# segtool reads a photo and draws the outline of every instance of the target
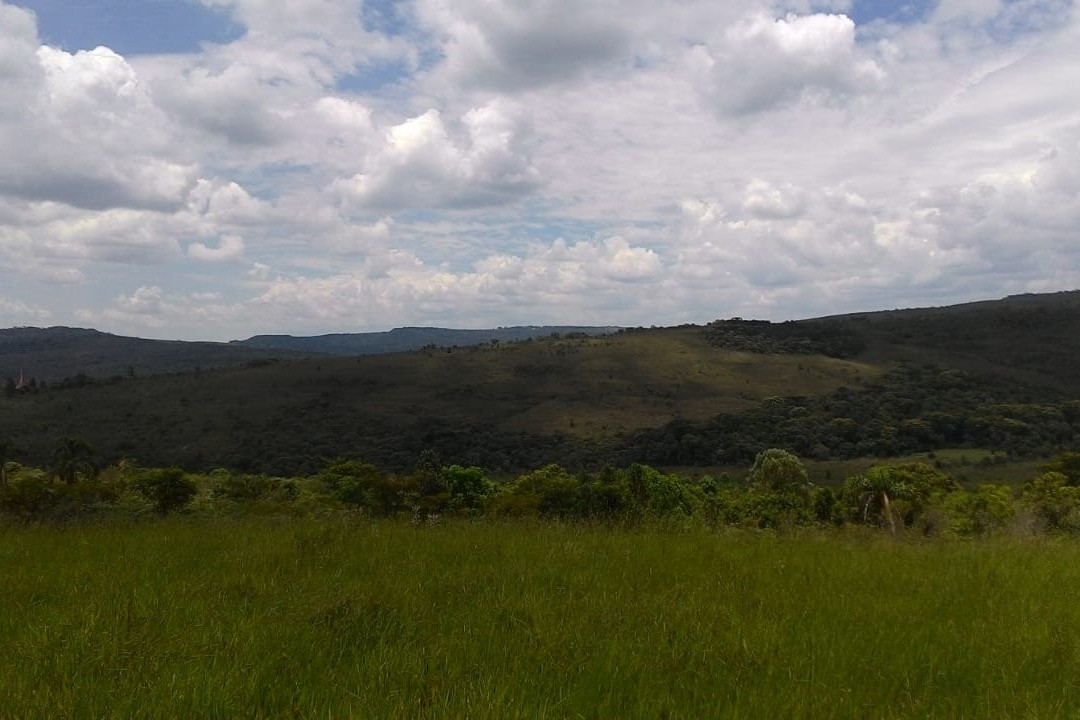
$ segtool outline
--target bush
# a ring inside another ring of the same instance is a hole
[[[960,536],[972,536],[983,535],[1010,526],[1015,516],[1015,509],[1012,498],[1012,492],[1009,486],[984,484],[975,492],[961,490],[950,493],[945,497],[943,506],[948,518],[949,533]]]
[[[197,491],[195,483],[179,467],[144,470],[139,473],[133,484],[133,489],[154,504],[155,511],[162,515],[181,509],[193,499]]]
[[[491,490],[491,484],[483,470],[478,467],[464,467],[457,465],[452,465],[442,469],[441,474],[442,480],[449,492],[449,505],[452,510],[472,512],[477,511],[482,507]]]
[[[1042,530],[1074,532],[1080,531],[1080,487],[1069,486],[1067,476],[1059,472],[1050,471],[1043,474],[1026,484],[1023,497],[1031,509]]]

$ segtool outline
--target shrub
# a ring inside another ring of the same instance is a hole
[[[1043,530],[1075,532],[1080,531],[1080,487],[1069,486],[1067,476],[1059,472],[1049,471],[1035,478],[1026,484],[1023,497]]]
[[[948,517],[949,531],[953,535],[966,536],[983,535],[1009,526],[1016,515],[1010,487],[1002,485],[984,484],[975,492],[960,490],[952,492],[945,497],[943,507]]]
[[[197,492],[196,484],[178,467],[144,470],[139,473],[133,484],[134,489],[154,504],[155,510],[162,515],[181,509],[191,501]]]

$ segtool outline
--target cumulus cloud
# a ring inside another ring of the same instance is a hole
[[[247,28],[246,36],[234,45],[242,49],[253,48],[264,54],[263,64],[295,69],[304,66],[305,72],[330,85],[335,74],[351,71],[359,64],[382,58],[394,58],[409,55],[409,48],[403,42],[365,25],[363,0],[200,0],[207,7],[226,11]]]
[[[779,187],[760,179],[754,179],[748,184],[742,206],[743,210],[748,214],[754,217],[764,219],[770,218],[775,219],[792,218],[800,214],[804,208],[804,199],[800,190],[790,183],[785,183]]]
[[[947,0],[926,14],[856,26],[851,0],[692,0],[663,4],[640,0],[423,1],[377,6],[354,0],[201,0],[245,28],[241,38],[184,54],[122,56],[112,50],[42,47],[33,14],[0,1],[0,280],[8,289],[0,311],[13,317],[48,308],[51,320],[219,339],[264,331],[361,330],[408,324],[471,325],[579,321],[634,324],[698,321],[728,315],[783,317],[1080,286],[1080,252],[1071,234],[1080,220],[1080,96],[1062,91],[1080,81],[1080,26],[1068,0]]]
[[[169,144],[168,121],[153,102],[134,70],[122,57],[105,47],[71,53],[38,44],[32,15],[13,7],[0,4],[0,93],[5,99],[0,115],[0,153],[4,158],[4,169],[0,174],[0,193],[36,200],[50,200],[90,209],[102,209],[120,206],[163,209],[179,206],[195,178],[193,165],[174,157]]]
[[[91,213],[53,203],[27,217],[18,228],[0,223],[0,247],[7,262],[39,277],[42,281],[67,283],[81,281],[86,276],[82,268],[89,262],[102,262],[121,266],[159,264],[178,257],[178,248],[175,238],[171,236],[169,217],[146,211],[121,208]]]
[[[156,316],[162,312],[163,304],[163,293],[160,287],[153,286],[142,286],[129,296],[121,296],[116,299],[117,309],[120,313],[147,316]]]
[[[289,127],[284,118],[273,110],[274,97],[277,93],[272,77],[267,77],[258,68],[240,63],[232,63],[218,70],[202,66],[193,67],[185,71],[181,77],[173,77],[155,84],[155,96],[169,112],[190,127],[196,127],[208,133],[219,135],[228,142],[243,146],[270,145],[285,139],[289,133]]]
[[[582,3],[571,0],[467,0],[459,2],[440,0],[419,0],[417,14],[439,36],[443,58],[439,70],[453,82],[464,86],[509,90],[536,87],[573,78],[593,67],[622,57],[629,50],[630,32],[623,24],[627,19],[619,3],[606,0]]]
[[[211,247],[201,242],[191,243],[187,248],[188,257],[205,262],[234,262],[239,260],[244,256],[245,244],[241,237],[233,235],[225,235],[220,238],[217,247]]]
[[[607,323],[616,315],[629,323],[637,304],[628,305],[622,290],[631,285],[646,286],[660,277],[663,265],[657,253],[648,248],[635,246],[619,236],[571,244],[559,240],[547,245],[532,245],[523,256],[496,254],[477,261],[472,268],[459,271],[427,265],[411,253],[398,251],[367,260],[349,272],[338,272],[319,277],[278,277],[268,282],[258,297],[246,304],[242,312],[277,317],[299,325],[335,325],[345,322],[369,326],[373,323],[415,324],[425,318],[468,317],[479,323],[504,324],[508,314],[519,322],[543,316],[553,320],[573,308],[576,317]]]
[[[438,110],[433,109],[390,128],[386,133],[384,143],[368,161],[363,172],[334,182],[333,189],[349,206],[365,209],[393,210],[410,207],[480,207],[512,202],[539,186],[539,173],[531,161],[528,146],[527,127],[506,103],[491,103],[467,112],[461,120],[462,131],[456,138],[451,135]]]
[[[41,323],[47,323],[51,317],[51,312],[46,308],[33,305],[22,301],[0,296],[0,314],[8,325],[13,325]]]
[[[211,227],[256,225],[276,221],[274,208],[268,203],[254,197],[240,185],[233,181],[216,181],[200,178],[188,197],[187,208],[202,217]]]
[[[872,88],[884,79],[884,70],[858,47],[855,40],[855,23],[845,15],[829,14],[798,15],[790,13],[780,19],[757,13],[729,28],[721,41],[714,46],[698,45],[690,57],[704,79],[706,92],[722,111],[738,114],[757,113],[800,100],[827,102],[842,99],[853,93]]]

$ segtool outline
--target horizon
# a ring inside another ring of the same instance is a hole
[[[440,330],[474,332],[528,328],[575,328],[628,330],[645,329],[660,329],[687,325],[704,326],[711,322],[736,319],[753,322],[766,322],[773,323],[798,322],[865,314],[940,309],[975,304],[999,302],[1026,296],[1047,296],[1080,293],[1080,287],[1039,293],[1019,293],[998,297],[971,299],[945,305],[926,305],[853,310],[830,315],[775,319],[729,315],[715,317],[709,320],[662,325],[627,324],[629,325],[555,323],[543,324],[529,323],[483,327],[464,327],[421,325],[402,325],[381,329],[354,331],[331,331],[300,334],[270,331],[254,333],[243,337],[235,337],[223,340],[200,338],[183,339],[173,336],[128,335],[88,326],[58,325],[20,325],[0,327],[0,331],[27,329],[34,330],[75,330],[95,332],[134,339],[171,342],[200,342],[220,344],[241,343],[259,337],[274,337],[314,338],[336,335],[386,334],[398,330]]]
[[[530,325],[669,326],[737,315],[775,321],[971,302],[975,299],[1080,287],[1080,173],[1080,96],[1061,91],[1080,82],[1080,15],[1076,0],[754,0],[649,3],[633,0],[440,3],[436,0],[94,0],[0,0],[0,158],[0,325],[89,327],[122,336],[219,342],[271,333],[302,336],[384,331],[405,326],[476,329]]]

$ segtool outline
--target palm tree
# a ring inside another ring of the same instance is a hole
[[[918,513],[930,499],[957,488],[956,482],[949,476],[925,463],[915,462],[889,466],[885,465],[874,466],[863,475],[852,477],[845,485],[846,492],[857,494],[863,522],[868,521],[871,512],[879,512],[888,524],[892,532],[896,533],[896,520],[899,515],[893,505],[895,500],[901,499],[908,503],[911,512]]]
[[[867,521],[869,513],[872,507],[880,511],[887,521],[892,533],[896,533],[896,524],[892,504],[892,499],[907,494],[908,489],[904,484],[890,468],[885,466],[874,466],[860,479],[859,486],[862,491],[860,502],[862,509],[863,522]]]
[[[78,479],[80,473],[92,478],[96,475],[97,469],[92,460],[93,454],[92,448],[81,438],[62,437],[57,440],[53,453],[52,473],[60,480],[68,484],[74,484]]]

